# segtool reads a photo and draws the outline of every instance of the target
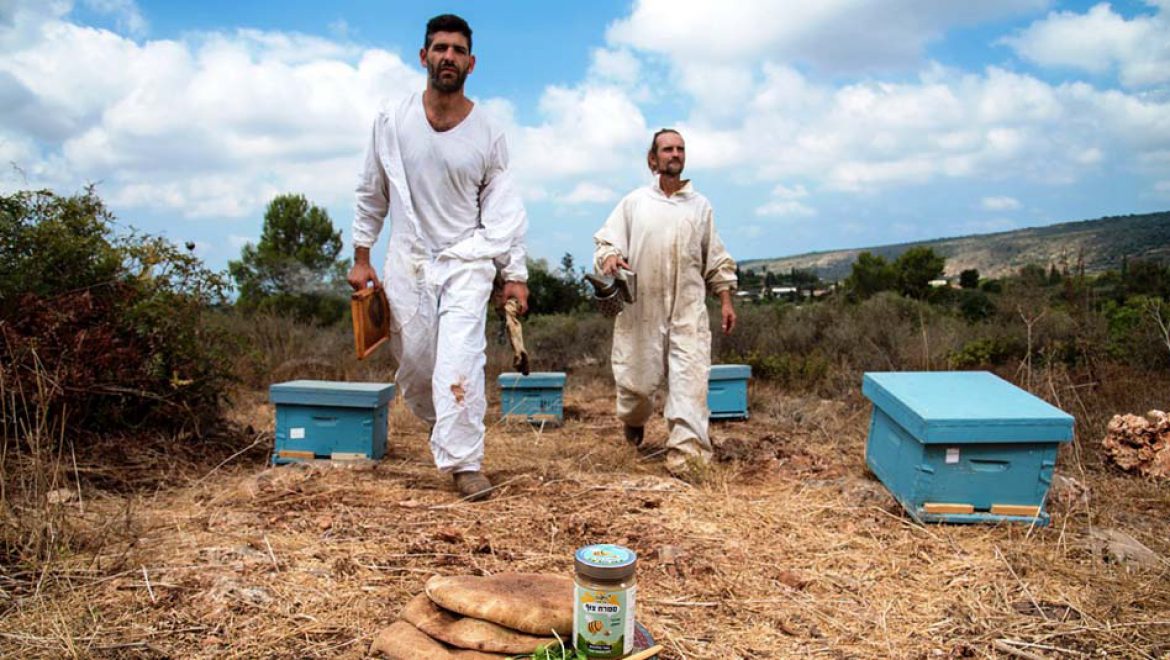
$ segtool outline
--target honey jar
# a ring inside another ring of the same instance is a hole
[[[575,571],[573,637],[575,647],[589,658],[620,658],[630,653],[634,646],[636,595],[636,552],[622,546],[609,544],[583,546],[575,552]]]

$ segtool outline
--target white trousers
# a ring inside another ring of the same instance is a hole
[[[615,331],[613,357],[613,369],[617,393],[616,416],[628,426],[643,427],[653,413],[655,396],[665,381],[666,395],[664,411],[669,433],[667,447],[698,458],[710,458],[712,449],[708,433],[708,414],[707,397],[710,362],[710,333],[706,326],[706,316],[704,308],[701,319],[678,324],[666,332],[645,329],[620,317]]]
[[[430,445],[436,467],[445,472],[481,470],[484,453],[486,314],[495,268],[490,260],[470,262],[445,259],[425,264],[425,279],[418,313],[390,338],[391,351],[399,365],[395,380],[410,411],[432,426]]]

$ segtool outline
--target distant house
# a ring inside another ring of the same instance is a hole
[[[949,286],[949,283],[947,279],[936,279],[928,282],[929,286],[933,288],[941,288]]]

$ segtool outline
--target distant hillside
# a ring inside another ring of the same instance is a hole
[[[748,260],[740,263],[742,270],[759,270],[765,265],[770,272],[781,273],[794,268],[814,271],[824,280],[838,280],[847,277],[859,252],[868,251],[892,260],[911,247],[920,245],[928,247],[946,258],[946,275],[957,276],[962,270],[975,268],[985,277],[997,277],[1014,272],[1026,264],[1075,268],[1081,258],[1088,273],[1120,268],[1123,258],[1170,262],[1170,211],[1148,214],[1110,217],[995,233],[856,249],[809,253],[781,258]]]

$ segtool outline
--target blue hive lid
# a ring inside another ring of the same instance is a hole
[[[498,379],[499,386],[503,388],[563,388],[566,378],[565,372],[531,372],[527,377],[517,372],[501,373]]]
[[[710,369],[709,380],[739,380],[750,379],[751,375],[751,366],[742,364],[721,364],[719,365],[711,365]]]
[[[395,386],[390,383],[321,381],[317,380],[298,380],[270,385],[269,389],[270,401],[277,404],[315,405],[368,408],[377,408],[391,400],[394,396]]]
[[[923,443],[1066,442],[1072,439],[1074,417],[987,371],[975,372],[872,372],[864,374],[862,392],[878,407]]]

